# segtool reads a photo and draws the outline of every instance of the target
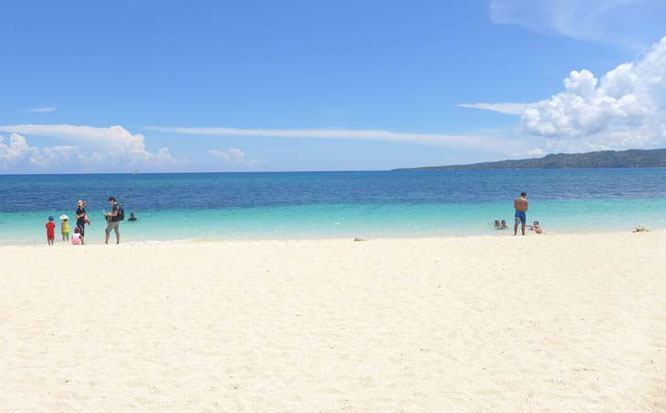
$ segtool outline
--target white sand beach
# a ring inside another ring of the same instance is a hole
[[[640,233],[371,240],[232,241],[203,243],[148,243],[116,245],[0,247],[0,410],[25,412],[118,411],[384,412],[397,411],[666,411],[666,232]]]

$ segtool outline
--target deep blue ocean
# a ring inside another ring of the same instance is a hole
[[[527,191],[530,202],[528,221],[539,220],[547,232],[577,232],[631,230],[636,224],[656,229],[666,228],[666,169],[588,169],[584,170],[553,170],[354,172],[252,173],[28,175],[0,175],[0,244],[40,243],[45,240],[45,224],[49,215],[58,216],[65,214],[73,218],[77,199],[85,199],[92,224],[86,234],[88,243],[102,242],[104,228],[103,209],[110,210],[107,197],[115,195],[127,213],[134,210],[139,220],[120,225],[124,241],[189,239],[194,240],[251,238],[398,237],[482,234],[507,234],[492,227],[493,219],[506,219],[510,226],[513,222],[512,200],[522,191]]]

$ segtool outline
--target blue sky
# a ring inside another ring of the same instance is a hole
[[[666,147],[666,39],[666,8],[661,0],[599,0],[344,1],[152,1],[130,0],[107,2],[73,1],[68,2],[38,1],[4,2],[0,9],[0,45],[3,57],[0,67],[0,173],[39,172],[337,170],[380,169],[536,156],[551,152]]]

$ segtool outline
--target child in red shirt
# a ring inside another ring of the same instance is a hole
[[[53,216],[49,216],[48,221],[45,226],[46,228],[48,245],[54,245],[55,235],[55,228],[56,226],[54,222],[54,218]]]

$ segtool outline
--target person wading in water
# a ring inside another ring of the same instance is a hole
[[[120,222],[124,220],[124,211],[122,207],[118,203],[114,197],[110,197],[109,201],[112,206],[112,211],[106,214],[107,224],[105,231],[105,244],[108,244],[110,233],[113,229],[115,231],[116,239],[116,244],[119,244],[120,238],[119,230],[119,226]]]

